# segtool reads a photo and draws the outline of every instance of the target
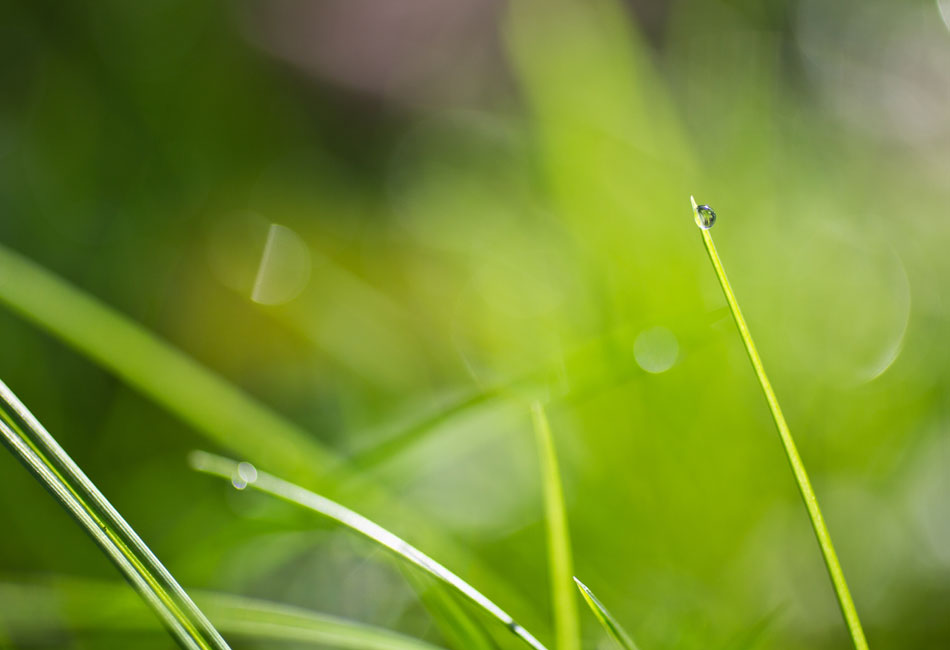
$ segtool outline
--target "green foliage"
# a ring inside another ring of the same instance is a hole
[[[543,551],[550,523],[525,404],[544,395],[566,480],[573,565],[645,649],[740,649],[770,612],[781,611],[757,646],[773,650],[837,650],[849,644],[781,448],[764,432],[772,423],[681,199],[693,190],[719,212],[714,234],[815,488],[871,647],[916,650],[950,646],[947,610],[946,420],[950,357],[948,190],[943,160],[950,159],[950,124],[946,109],[947,3],[896,3],[879,0],[651,3],[616,0],[521,0],[509,3],[395,3],[393,11],[364,11],[366,3],[42,2],[11,0],[0,9],[0,341],[0,377],[15,389],[183,585],[258,597],[462,647],[480,626],[501,650],[524,644],[444,584],[460,619],[367,552],[364,539],[265,495],[216,489],[181,461],[195,447],[231,456],[343,503],[437,559],[553,647],[551,556]],[[0,453],[0,574],[116,576],[112,564],[11,455]],[[57,629],[56,646],[89,650],[168,650],[167,634],[85,633],[71,623]],[[599,625],[582,615],[585,642],[600,638]],[[8,629],[9,646],[35,646]]]
[[[0,613],[0,620],[21,639],[42,639],[58,628],[63,626],[82,631],[126,631],[149,632],[155,631],[147,611],[128,597],[128,590],[122,585],[75,579],[59,579],[36,581],[0,581],[0,597],[10,605]],[[235,638],[284,643],[292,642],[323,647],[369,650],[437,650],[437,646],[365,624],[266,601],[210,592],[194,591],[194,597],[221,631]]]

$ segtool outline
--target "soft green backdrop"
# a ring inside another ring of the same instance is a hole
[[[540,479],[527,402],[546,399],[564,478],[577,573],[633,634],[642,650],[735,648],[764,624],[759,647],[786,649],[846,648],[849,640],[768,412],[691,218],[689,195],[717,209],[716,242],[819,494],[872,649],[950,647],[950,364],[950,219],[950,73],[948,3],[773,1],[635,3],[569,0],[391,4],[366,0],[161,2],[7,2],[0,6],[0,242],[134,321],[286,418],[402,504],[398,510],[364,495],[349,502],[441,559],[552,641]],[[381,552],[318,519],[190,472],[184,458],[194,447],[238,454],[267,468],[270,430],[262,426],[251,446],[178,418],[78,350],[7,308],[0,310],[0,373],[184,584],[287,602],[441,640],[401,574]],[[118,579],[105,558],[11,456],[0,453],[0,582],[17,582],[45,575]],[[170,648],[163,633],[62,629],[19,630],[0,615],[0,647]],[[37,297],[61,330],[85,324],[111,364],[158,368],[105,322],[87,321],[4,261],[0,284]],[[609,647],[602,631],[584,611],[585,648]],[[188,393],[196,412],[213,411],[216,394]],[[185,380],[156,368],[154,392]],[[298,480],[328,485],[329,464]]]

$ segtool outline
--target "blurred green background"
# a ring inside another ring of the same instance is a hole
[[[93,4],[8,1],[0,7],[0,260],[21,254],[150,331],[288,420],[410,510],[438,539],[387,507],[348,495],[347,481],[332,483],[334,496],[418,544],[552,641],[539,474],[527,403],[545,399],[560,454],[578,574],[630,630],[643,650],[736,648],[759,629],[758,648],[848,648],[849,640],[771,419],[692,220],[689,195],[717,209],[716,242],[810,471],[873,649],[950,648],[950,346],[950,219],[950,3],[863,1],[430,0],[108,1]],[[184,459],[194,447],[237,455],[268,469],[269,430],[242,447],[179,418],[76,348],[24,317],[21,308],[0,310],[0,373],[184,585],[277,600],[443,641],[397,568],[373,546],[317,518],[191,472]],[[0,583],[55,575],[118,580],[117,573],[77,526],[9,454],[0,454]],[[20,628],[0,616],[0,647],[171,648],[164,632]],[[85,322],[66,304],[36,293],[60,328],[88,326],[110,357],[151,372],[158,387],[178,383],[103,322]],[[4,260],[0,285],[33,293],[32,279]],[[610,647],[594,619],[582,610],[585,648]],[[325,488],[330,467],[314,467],[310,485]],[[192,394],[198,412],[213,398]]]

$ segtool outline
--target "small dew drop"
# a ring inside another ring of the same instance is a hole
[[[709,229],[716,223],[716,214],[710,206],[706,205],[699,205],[696,209],[696,222],[699,227],[705,230]]]
[[[257,479],[257,470],[252,464],[245,462],[239,463],[232,476],[232,484],[236,489],[241,490],[245,489],[249,484],[254,483]]]

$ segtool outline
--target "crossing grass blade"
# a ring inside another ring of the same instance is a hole
[[[338,503],[304,488],[256,469],[252,471],[247,465],[219,456],[195,450],[190,456],[190,464],[197,471],[231,480],[238,476],[245,485],[315,512],[334,520],[372,540],[451,587],[505,625],[509,631],[536,650],[547,650],[540,642],[505,611],[464,580],[441,564],[389,531],[363,516]]]
[[[85,530],[156,613],[182,648],[189,650],[228,650],[229,646],[167,570],[109,502],[9,388],[0,380],[0,437],[5,445]]]
[[[61,627],[82,631],[118,630],[147,632],[154,629],[148,611],[130,597],[125,585],[69,578],[59,578],[55,580],[0,582],[0,621],[26,640]],[[204,591],[193,591],[193,596],[220,630],[234,637],[258,641],[303,643],[335,648],[361,650],[439,650],[438,646],[381,628],[296,607],[255,599]]]
[[[549,424],[544,410],[540,402],[534,402],[531,407],[532,420],[539,456],[542,478],[552,603],[554,614],[556,643],[558,650],[580,650],[580,634],[576,597],[571,582],[573,575],[573,564],[569,531],[560,472],[555,448]]]
[[[623,628],[594,595],[587,586],[583,584],[580,580],[575,577],[573,578],[584,599],[592,611],[594,615],[606,630],[611,638],[624,650],[638,650],[637,646]]]
[[[819,506],[817,498],[780,406],[777,396],[766,374],[763,364],[723,267],[709,229],[700,227],[703,242],[739,332],[749,358],[766,399],[817,539],[844,618],[856,650],[867,650],[868,646],[862,626],[828,530]],[[694,198],[690,196],[695,221],[700,224],[698,208]]]

